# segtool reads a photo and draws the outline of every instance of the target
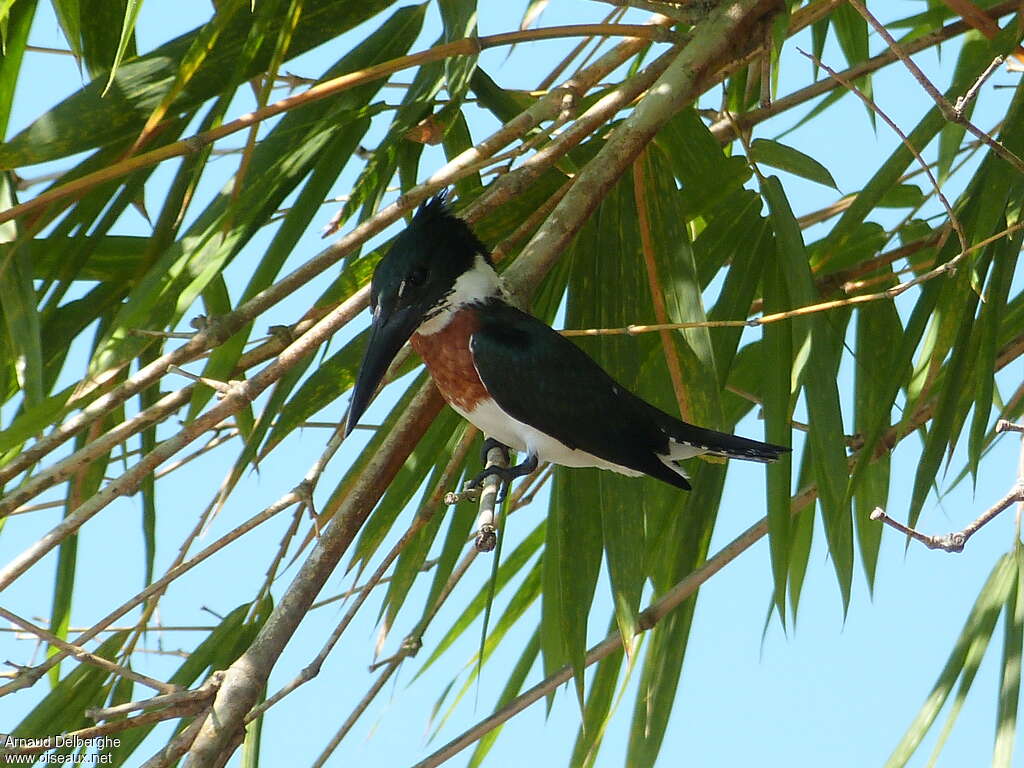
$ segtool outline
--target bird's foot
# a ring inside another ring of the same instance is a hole
[[[488,460],[488,455],[491,449],[499,449],[502,453],[503,460],[506,465],[510,462],[510,448],[496,439],[491,437],[484,438],[481,450],[481,461],[486,467]]]
[[[466,485],[467,488],[480,488],[486,478],[492,476],[497,476],[499,480],[498,494],[495,503],[500,504],[506,497],[512,481],[517,478],[530,474],[537,469],[539,462],[536,454],[530,454],[525,461],[518,465],[510,467],[494,466],[485,468]],[[500,442],[489,447],[499,447],[507,449]]]

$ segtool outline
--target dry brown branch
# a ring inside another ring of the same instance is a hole
[[[205,548],[189,560],[169,569],[165,575],[112,611],[90,628],[75,637],[74,645],[82,646],[100,633],[108,630],[115,622],[133,609],[164,590],[166,586],[228,545],[290,506],[299,502],[299,498],[291,493],[268,507]],[[29,686],[70,654],[63,649],[37,666],[31,669],[33,680],[29,682],[17,679],[0,687],[0,697]]]
[[[168,694],[178,691],[178,687],[172,684],[157,680],[117,664],[87,651],[79,644],[70,643],[55,635],[49,631],[1,607],[0,616],[25,630],[52,647],[59,649],[79,661],[105,670],[111,674],[137,682],[161,693]],[[28,683],[19,687],[26,687],[30,686],[46,672],[36,668],[20,668],[14,682]],[[24,674],[25,680],[21,679]]]

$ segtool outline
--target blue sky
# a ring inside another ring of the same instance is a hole
[[[861,766],[882,764],[926,697],[992,564],[1013,542],[1013,515],[1008,513],[975,536],[961,555],[910,548],[892,531],[885,535],[873,597],[858,570],[849,612],[845,616],[819,527],[798,617],[787,633],[773,620],[762,638],[771,587],[767,542],[762,540],[702,588],[679,695],[659,765]],[[433,743],[426,744],[429,712],[441,690],[476,649],[476,628],[448,653],[447,661],[410,685],[411,677],[430,648],[490,574],[490,562],[481,557],[425,638],[425,651],[388,684],[328,765],[367,761],[386,766],[410,765],[487,714],[533,624],[529,621],[506,640],[478,690],[469,692]],[[264,730],[264,765],[310,764],[373,680],[366,670],[376,639],[377,600],[370,600],[316,679],[273,710]],[[81,534],[73,625],[87,626],[142,587],[140,502],[133,497],[106,508]],[[205,607],[221,616],[252,597],[262,582],[267,552],[274,550],[291,519],[283,514],[177,582],[161,604],[160,619],[167,625],[215,624]],[[811,129],[798,129],[784,138],[827,166],[844,192],[857,190],[898,141],[883,125],[873,128],[862,105],[848,96]],[[579,722],[575,693],[562,689],[549,713],[539,703],[508,724],[488,762],[488,766],[560,765],[568,758]],[[236,456],[230,447],[175,474],[160,490],[157,572],[162,573]],[[199,545],[209,543],[292,488],[319,454],[328,432],[310,429],[294,436],[263,473],[249,475]],[[926,504],[921,526],[932,533],[959,529],[1008,489],[1016,476],[1018,440],[1004,435],[983,463],[974,495],[968,482]],[[986,762],[991,754],[999,657],[991,648],[938,764],[959,767]],[[12,134],[80,85],[79,72],[68,57],[29,53],[23,82],[46,83],[46,88],[18,89]],[[711,549],[715,551],[764,514],[762,468],[738,464],[731,468]],[[503,86],[533,88],[567,49],[563,40],[485,52],[481,62]],[[206,3],[146,4],[139,21],[139,49],[144,52],[206,20]],[[337,604],[312,612],[279,662],[270,686],[276,690],[306,665],[345,610]],[[927,108],[927,98],[900,67],[892,67],[875,79],[876,100],[904,130],[913,126]],[[28,618],[48,614],[55,556],[44,559],[4,594],[3,605]],[[0,537],[0,559],[7,561],[59,520],[58,509],[11,518]],[[894,455],[889,511],[899,518],[908,505],[920,446],[910,437]],[[623,766],[634,686],[630,685],[606,738],[598,766]],[[785,175],[785,188],[797,215],[824,207],[837,196],[829,189]],[[610,6],[580,1],[553,3],[539,21],[544,26],[602,18]],[[1001,71],[983,89],[975,122],[986,128],[998,118],[1011,90],[993,90],[995,84],[1016,84],[1016,76]],[[259,326],[294,322],[322,290],[330,274],[262,317]],[[806,83],[810,66],[794,49],[809,46],[808,38],[786,44],[779,90],[782,95]],[[516,29],[526,3],[489,4],[481,20],[483,34]],[[44,691],[42,682],[33,691],[0,699],[0,732],[15,724]],[[315,78],[340,55],[341,48],[326,46],[288,64],[288,71]],[[39,46],[65,46],[48,5],[41,4],[30,42]],[[318,229],[329,221],[335,207],[328,205],[287,262],[294,267],[323,248]],[[529,532],[546,511],[546,495],[510,521],[505,548]],[[955,45],[917,59],[945,86],[956,62]],[[216,160],[198,195],[210,198],[237,166],[235,157]],[[427,590],[422,586],[409,599],[411,610],[384,644],[383,656],[391,653],[416,617]],[[325,495],[354,458],[361,441],[353,440],[334,460],[321,486]],[[0,658],[30,664],[32,642],[0,635]],[[166,632],[149,638],[151,650],[189,648],[196,634]],[[166,677],[181,659],[153,654],[138,658],[147,674]],[[269,239],[269,227],[230,268],[240,280]],[[594,640],[603,636],[610,604],[606,583],[600,585],[595,603]],[[148,229],[142,217],[129,212],[117,232],[143,235]],[[794,122],[789,116],[758,128],[754,137],[773,138]],[[177,166],[170,163],[149,182],[155,200]],[[896,2],[885,7],[895,18],[922,10],[921,2]],[[437,36],[436,10],[414,49],[426,48]],[[831,40],[823,60],[841,70],[843,57]],[[340,420],[347,402],[339,400],[317,417]],[[333,595],[351,585],[339,571],[324,592]],[[485,136],[494,123],[483,117],[470,125],[475,137]],[[424,175],[444,162],[437,150],[424,156]],[[1017,382],[1023,371],[1018,361],[999,380]],[[344,194],[355,179],[346,171],[333,193]],[[737,430],[758,436],[762,426],[751,418]],[[137,752],[139,764],[159,746],[152,739]],[[239,97],[228,116],[249,111],[248,97]],[[847,389],[852,368],[847,355],[839,384]],[[913,764],[924,766],[934,735]],[[368,421],[394,402],[382,397]],[[952,461],[951,479],[963,463],[959,452]],[[279,580],[279,595],[295,568]],[[464,766],[468,751],[449,764]],[[808,242],[826,230],[805,232]],[[238,135],[222,145],[239,146]],[[110,557],[112,540],[120,557]]]

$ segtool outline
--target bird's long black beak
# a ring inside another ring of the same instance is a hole
[[[345,429],[346,437],[352,432],[368,405],[395,356],[419,325],[422,318],[422,312],[413,307],[405,307],[392,311],[385,311],[382,306],[375,314],[370,331],[370,335],[353,391]]]

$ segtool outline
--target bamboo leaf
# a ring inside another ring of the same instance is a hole
[[[992,763],[994,768],[1011,768],[1017,724],[1021,684],[1021,659],[1024,642],[1024,592],[1021,545],[1017,542],[1013,554],[1015,575],[1005,604],[1003,657],[1000,669],[1000,685],[998,707],[996,718],[996,735]]]
[[[444,29],[444,41],[449,42],[477,35],[477,0],[438,0]],[[453,104],[458,105],[463,98],[476,65],[477,55],[451,57],[445,61],[445,74],[446,88]]]
[[[967,619],[948,660],[920,711],[887,761],[886,768],[896,768],[906,765],[931,727],[951,692],[954,685],[968,667],[968,662],[976,663],[988,642],[1000,613],[1017,578],[1016,568],[1011,555],[1005,555],[996,562]],[[961,694],[966,693],[966,689],[962,687]]]
[[[616,685],[625,657],[623,650],[617,650],[599,661],[596,667],[587,697],[582,719],[569,765],[575,768],[588,768],[594,764],[607,725],[611,715]],[[614,629],[614,623],[609,629]]]
[[[2,6],[7,5],[0,13],[0,32],[3,36],[2,56],[0,56],[0,137],[6,136],[14,94],[29,33],[37,4],[36,0],[21,0],[15,4],[12,0],[7,0]]]
[[[107,93],[114,80],[117,70],[130,47],[134,47],[134,29],[137,18],[142,6],[142,0],[126,0],[124,17],[117,47],[103,95]]]
[[[535,630],[511,672],[509,678],[498,699],[495,706],[495,711],[500,710],[522,690],[526,678],[530,670],[534,665],[540,649],[539,630]],[[484,735],[478,742],[468,764],[469,768],[475,768],[482,765],[501,732],[501,728],[496,728]]]
[[[789,446],[792,440],[790,422],[794,400],[791,381],[791,372],[794,355],[794,339],[788,323],[772,323],[763,327],[764,353],[772,363],[767,369],[762,385],[761,393],[766,423],[765,436],[769,442]],[[773,601],[781,621],[785,623],[786,614],[785,601],[790,568],[790,553],[793,547],[790,494],[792,483],[792,455],[786,454],[767,467],[767,511],[771,565],[774,581]],[[763,279],[765,311],[772,314],[792,306],[779,260],[765,264]]]
[[[810,442],[830,553],[838,578],[844,606],[848,606],[851,588],[853,559],[852,524],[849,501],[845,487],[848,474],[843,439],[844,431],[830,341],[831,330],[824,315],[815,315],[807,319],[794,319],[793,324],[796,340],[794,347],[799,352],[800,345],[809,343],[808,362],[805,368],[805,386],[810,424]],[[777,252],[781,271],[785,277],[790,299],[797,306],[813,305],[817,297],[799,229],[777,176],[762,181],[762,192],[767,200],[778,246]]]
[[[494,583],[494,591],[497,595],[521,572],[529,561],[539,550],[546,537],[547,521],[542,520],[516,547],[500,564]],[[483,584],[442,638],[435,646],[433,651],[416,674],[416,679],[433,665],[470,626],[482,612],[491,591],[491,584]],[[430,610],[429,603],[426,610]]]
[[[818,183],[839,190],[835,180],[825,167],[808,155],[794,148],[776,141],[765,139],[755,139],[750,146],[750,157],[751,161],[777,168]]]
[[[101,146],[134,139],[175,79],[178,65],[200,33],[200,28],[158,47],[146,55],[122,64],[106,97],[101,97],[106,78],[97,79],[59,104],[0,147],[0,168],[13,168],[57,159]],[[250,21],[246,14],[238,14],[219,36],[216,44],[169,110],[174,114],[186,113],[226,89],[224,73],[233,71],[250,29]],[[304,12],[289,49],[289,55],[293,58],[343,33],[391,5],[393,0],[374,0],[354,4],[346,0],[307,0]],[[238,73],[237,85],[265,70],[271,58],[273,45],[268,40],[244,71]]]
[[[974,411],[968,445],[968,461],[972,476],[976,477],[992,408],[994,385],[994,376],[998,329],[1002,324],[1013,276],[1023,238],[1021,232],[994,245],[993,266],[987,292],[987,299],[980,310],[974,331],[975,337],[971,345],[978,355],[973,368],[976,373],[976,383],[974,387]]]
[[[876,302],[862,307],[857,311],[855,354],[855,411],[854,422],[856,434],[867,435],[873,424],[889,422],[892,405],[890,379],[900,377],[898,372],[907,371],[907,361],[897,358],[903,336],[903,328],[895,308],[890,302]],[[855,506],[856,529],[862,561],[869,587],[873,588],[882,531],[877,522],[870,519],[871,512],[877,507],[886,508],[889,490],[889,456],[878,457],[876,462],[866,465],[862,474],[851,481]]]

